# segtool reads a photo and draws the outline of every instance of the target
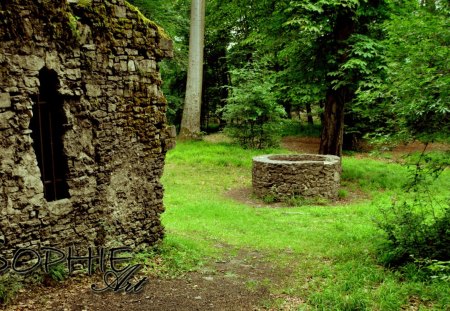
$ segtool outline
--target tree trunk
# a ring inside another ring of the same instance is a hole
[[[319,151],[320,154],[328,154],[342,156],[343,135],[344,125],[344,105],[351,100],[352,94],[347,86],[343,86],[336,90],[335,90],[330,83],[326,96],[324,116],[322,126],[323,126]],[[354,16],[355,12],[344,9],[337,17],[334,27],[334,36],[335,48],[334,55],[340,55],[338,58],[338,63],[341,64],[346,63],[348,43],[345,41],[355,32],[355,25]]]
[[[201,101],[202,95],[203,71],[204,30],[205,24],[205,0],[192,0],[191,5],[190,37],[189,40],[189,64],[187,80],[186,93],[181,126],[179,137],[183,139],[194,139],[200,136]]]
[[[314,124],[313,119],[311,107],[311,104],[309,103],[306,104],[307,118],[308,124],[312,125]]]
[[[322,129],[321,139],[320,143],[319,154],[328,154],[342,156],[342,150],[344,127],[344,109],[346,97],[346,89],[341,89],[338,91],[329,91],[326,97],[326,99]]]

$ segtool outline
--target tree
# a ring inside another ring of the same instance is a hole
[[[278,145],[280,128],[280,120],[285,115],[285,111],[282,106],[276,103],[273,80],[273,76],[268,75],[266,70],[254,66],[250,66],[233,72],[234,80],[234,85],[231,90],[227,105],[225,106],[223,116],[227,123],[225,129],[228,134],[243,147],[261,149]]]
[[[448,60],[450,56],[450,29],[449,25],[450,7],[449,2],[433,1],[422,1],[421,5],[416,0],[405,1],[402,7],[394,8],[390,19],[385,22],[383,27],[386,31],[386,37],[381,43],[385,50],[384,55],[385,70],[379,75],[375,75],[372,82],[358,90],[357,95],[358,108],[366,115],[389,116],[384,123],[377,126],[373,130],[377,137],[390,142],[402,140],[418,139],[425,142],[450,137],[450,95],[448,86],[450,82],[450,64]],[[378,111],[370,105],[375,102],[379,103],[378,107],[382,107],[384,111]]]
[[[310,110],[311,105],[324,105],[323,120],[323,128],[320,153],[341,155],[343,142],[345,107],[349,107],[360,84],[373,74],[377,69],[379,53],[373,39],[380,35],[376,28],[384,18],[385,1],[381,0],[362,1],[356,0],[301,0],[232,1],[226,2],[215,0],[219,6],[228,12],[223,18],[224,24],[228,25],[229,39],[227,50],[227,63],[232,72],[240,72],[233,69],[262,68],[273,83],[274,101],[284,106],[288,112],[291,107],[300,106]],[[246,82],[246,88],[255,88],[260,83],[257,78]],[[213,12],[216,17],[221,15]]]
[[[204,27],[205,29],[205,0],[192,0],[191,7],[191,19],[189,45],[189,63],[187,80],[186,93],[180,132],[180,138],[188,139],[193,138],[197,138],[200,134],[201,101],[202,95],[203,71]]]
[[[360,83],[373,73],[373,64],[377,52],[370,48],[374,46],[372,38],[378,34],[371,27],[383,19],[383,1],[373,0],[368,2],[358,1],[331,1],[320,5],[316,4],[311,8],[304,7],[309,16],[309,22],[318,29],[322,29],[326,31],[314,30],[321,35],[317,38],[317,44],[312,45],[315,57],[320,58],[319,62],[323,67],[321,72],[327,75],[317,80],[326,85],[322,130],[319,153],[324,154],[342,155],[344,132],[345,108],[354,98],[354,94]]]

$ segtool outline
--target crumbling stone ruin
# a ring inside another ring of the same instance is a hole
[[[297,196],[305,198],[324,198],[333,200],[337,198],[340,183],[341,165],[340,157],[330,155],[300,154],[292,155],[267,155],[257,156],[253,158],[252,180],[254,193],[258,196],[262,198],[269,196],[275,199],[280,200]]]
[[[154,244],[164,236],[159,215],[163,212],[163,188],[160,182],[166,152],[174,143],[174,132],[166,123],[166,101],[160,89],[161,81],[157,62],[172,55],[171,41],[157,25],[147,19],[135,8],[123,0],[69,0],[2,0],[0,4],[0,238],[0,253],[8,254],[19,248],[50,246],[129,246],[133,248]]]

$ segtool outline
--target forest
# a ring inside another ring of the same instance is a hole
[[[275,145],[283,124],[304,115],[310,124],[322,124],[320,152],[340,155],[343,149],[356,150],[361,139],[370,139],[385,143],[413,140],[431,141],[448,140],[449,126],[449,59],[448,2],[435,0],[425,1],[334,1],[228,1],[212,0],[206,2],[206,14],[203,83],[200,130],[207,133],[219,129],[224,129],[241,144],[250,147],[260,147]],[[134,0],[144,13],[164,27],[174,40],[175,58],[162,64],[165,91],[169,104],[169,120],[180,127],[185,96],[188,59],[190,1],[154,1]]]

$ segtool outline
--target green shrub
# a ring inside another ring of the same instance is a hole
[[[339,199],[343,199],[347,197],[348,197],[348,191],[344,189],[339,189],[338,192],[338,197]]]
[[[68,276],[68,268],[67,270],[64,264],[56,264],[58,265],[51,266],[49,269],[48,274],[53,280],[57,281],[61,281],[65,280]]]
[[[382,261],[386,264],[395,266],[403,264],[410,261],[427,259],[444,260],[450,259],[450,209],[448,206],[440,216],[434,209],[421,206],[415,206],[407,202],[401,204],[392,206],[391,210],[384,210],[384,219],[378,223],[379,227],[386,232],[388,241],[384,246],[383,250]]]
[[[264,203],[269,204],[277,202],[278,200],[276,196],[272,194],[267,194],[263,196],[262,199]]]
[[[271,77],[264,70],[257,68],[243,68],[245,69],[233,71],[233,75],[236,80],[233,87],[230,87],[231,93],[228,99],[228,103],[223,110],[223,117],[227,124],[224,132],[232,138],[243,147],[260,149],[277,146],[281,136],[282,117],[286,114],[284,107],[277,103],[274,94],[274,84]]]
[[[445,169],[448,165],[448,159],[429,155],[422,153],[415,164],[415,169],[411,171],[411,180],[405,187],[406,193],[404,198],[399,202],[394,202],[390,208],[382,210],[382,217],[377,222],[378,226],[386,233],[387,240],[382,249],[381,259],[386,265],[396,266],[411,262],[417,263],[431,260],[444,261],[450,260],[450,198],[441,196],[433,191],[433,182],[437,181],[439,177],[449,177]]]
[[[171,236],[166,236],[162,243],[147,249],[143,249],[139,252],[135,254],[132,264],[139,264],[143,265],[143,271],[150,275],[159,277],[172,278],[179,277],[187,272],[194,271],[201,267],[203,264],[203,260],[200,249],[190,241],[185,239]]]

